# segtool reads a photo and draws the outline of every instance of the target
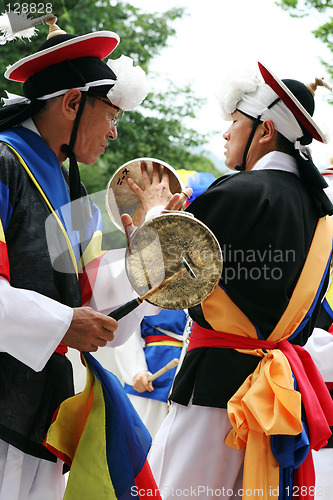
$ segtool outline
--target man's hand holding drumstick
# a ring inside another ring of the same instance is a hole
[[[142,393],[146,391],[152,392],[154,389],[152,382],[154,380],[176,366],[179,361],[176,357],[162,368],[153,374],[150,374],[146,372],[141,372],[137,374],[134,378],[133,383],[133,387],[137,392]]]

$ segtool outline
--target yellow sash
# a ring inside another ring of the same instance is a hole
[[[258,349],[241,351],[263,357],[253,374],[249,376],[228,403],[228,414],[233,427],[226,439],[226,444],[236,449],[246,447],[245,451],[243,485],[244,492],[243,499],[250,499],[259,488],[263,499],[271,498],[271,492],[279,487],[279,465],[272,453],[270,443],[270,435],[297,435],[302,431],[301,412],[301,394],[294,390],[294,381],[289,363],[284,354],[278,349],[263,351]],[[323,277],[332,248],[333,225],[330,216],[319,219],[305,264],[285,312],[267,340],[277,342],[289,338],[301,323],[312,305]],[[203,304],[204,316],[215,330],[252,338],[257,338],[256,330],[250,321],[237,307],[219,286]]]

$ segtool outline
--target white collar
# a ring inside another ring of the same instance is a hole
[[[40,136],[40,133],[31,117],[29,118],[28,119],[21,123],[21,127],[22,126],[34,132]]]
[[[285,153],[278,151],[272,151],[268,153],[257,162],[251,171],[260,170],[278,170],[293,173],[299,177],[297,162],[295,158]]]

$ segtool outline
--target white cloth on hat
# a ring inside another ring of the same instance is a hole
[[[112,103],[125,111],[129,111],[139,105],[147,95],[149,91],[149,84],[145,73],[140,66],[133,66],[133,60],[129,57],[123,55],[116,60],[108,59],[107,64],[117,76],[117,80],[114,86],[110,90],[107,95],[108,98]]]
[[[6,12],[0,16],[0,30],[1,34],[0,39],[0,45],[3,45],[10,41],[18,39],[28,38],[29,39],[36,34],[36,30],[33,26],[37,24],[42,24],[46,18],[50,17],[50,13],[46,16],[42,16],[43,20],[35,23],[33,19],[28,17],[27,13],[22,11],[19,14],[12,11]]]
[[[236,71],[231,75],[226,75],[220,83],[216,96],[220,106],[223,119],[227,121],[232,120],[232,113],[236,110],[237,104],[247,93],[255,91],[260,81],[257,74],[253,73],[253,71],[247,71],[242,69],[242,71],[239,75]]]
[[[281,100],[280,100],[269,109],[267,108],[279,97],[268,85],[260,81],[257,74],[247,72],[242,75],[235,75],[223,82],[216,97],[219,103],[224,120],[232,120],[231,115],[236,109],[254,118],[260,117],[261,121],[268,119],[272,121],[276,130],[293,143],[304,135],[302,129],[293,114]]]
[[[5,91],[7,95],[7,98],[1,98],[1,101],[4,107],[5,106],[12,105],[24,102],[28,104],[31,102],[28,98],[15,94],[11,93],[6,90]]]
[[[237,109],[242,112],[255,118],[260,116],[261,121],[268,120],[272,120],[275,129],[290,141],[293,143],[304,135],[302,130],[295,117],[285,104],[280,100],[268,109],[268,106],[274,102],[279,97],[266,83],[259,83],[255,91],[245,94],[241,100],[237,104]]]

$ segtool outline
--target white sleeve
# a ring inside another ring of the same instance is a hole
[[[0,352],[6,352],[31,368],[36,371],[41,371],[61,341],[69,327],[73,316],[73,309],[34,291],[12,287],[6,279],[0,277]]]
[[[135,331],[133,335],[122,345],[114,349],[116,362],[122,378],[127,384],[132,385],[135,375],[141,372],[148,372],[148,369],[143,348],[143,342],[141,336],[141,330],[139,326]]]
[[[126,248],[121,248],[107,251],[101,260],[98,268],[96,280],[92,284],[93,293],[91,299],[85,304],[104,314],[108,314],[125,303],[139,296],[133,289],[128,279],[125,266],[125,258]],[[149,316],[158,314],[161,309],[145,301],[134,310],[118,321],[118,329],[116,330],[114,339],[106,344],[109,347],[116,347],[125,343],[139,326],[144,316]],[[146,221],[160,214],[164,207],[160,206],[150,209],[146,215]]]
[[[122,248],[108,251],[102,258],[99,265],[96,278],[92,286],[93,291],[91,299],[85,305],[90,307],[104,314],[108,314],[125,303],[139,296],[133,289],[128,279],[125,267],[125,253],[126,249]],[[119,320],[114,339],[106,344],[110,347],[115,347],[123,344],[134,332],[140,324],[144,316],[158,314],[161,309],[146,302],[144,302],[126,316]]]
[[[314,362],[322,375],[325,382],[333,382],[333,335],[325,330],[319,328],[315,328],[312,333],[304,347],[310,354]]]

